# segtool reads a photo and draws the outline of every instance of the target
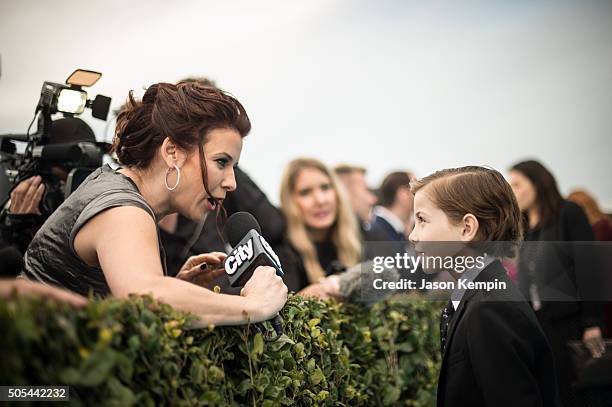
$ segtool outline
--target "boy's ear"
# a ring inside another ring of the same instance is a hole
[[[462,223],[462,234],[461,238],[463,242],[473,241],[478,233],[479,223],[476,217],[473,214],[469,213],[463,216]]]

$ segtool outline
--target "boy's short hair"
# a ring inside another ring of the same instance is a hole
[[[413,194],[425,187],[429,187],[427,194],[436,206],[446,213],[452,222],[459,222],[467,213],[471,213],[477,218],[479,225],[477,234],[472,245],[492,255],[506,257],[514,257],[517,247],[522,237],[522,230],[521,213],[514,194],[509,184],[499,172],[493,169],[477,166],[466,166],[466,167],[443,169],[423,178],[409,183]],[[500,242],[492,245],[487,242]]]

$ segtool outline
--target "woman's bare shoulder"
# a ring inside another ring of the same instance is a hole
[[[107,209],[90,219],[77,233],[74,240],[74,249],[81,259],[89,265],[99,267],[98,251],[111,249],[122,246],[130,246],[134,244],[145,247],[151,247],[157,251],[157,233],[154,220],[146,210],[135,206],[118,206]]]

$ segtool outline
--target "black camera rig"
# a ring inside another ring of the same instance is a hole
[[[0,135],[0,152],[7,176],[13,187],[31,176],[40,175],[45,185],[45,192],[39,208],[43,216],[49,216],[91,171],[101,165],[103,155],[108,152],[110,145],[106,143],[83,141],[50,144],[50,137],[54,121],[50,117],[57,113],[62,113],[64,117],[72,117],[82,114],[86,108],[91,109],[93,117],[103,120],[107,120],[111,98],[99,94],[92,100],[88,99],[87,92],[82,88],[92,86],[100,79],[101,73],[87,70],[77,69],[68,78],[65,84],[44,81],[34,117],[25,134],[8,134]],[[62,168],[68,174],[64,183],[53,169]],[[27,142],[24,152],[18,153],[16,142]],[[30,134],[31,126],[37,119],[37,129],[35,133]]]

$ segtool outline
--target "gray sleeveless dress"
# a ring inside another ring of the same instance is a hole
[[[111,293],[102,269],[85,264],[74,250],[74,240],[77,233],[88,221],[101,212],[107,209],[120,206],[133,206],[141,208],[150,214],[157,226],[154,211],[141,195],[135,183],[129,178],[105,165],[93,172],[62,204],[48,219],[38,231],[27,249],[24,260],[24,269],[21,276],[31,280],[62,287],[82,295],[87,295],[91,292],[98,296],[106,296]],[[161,263],[165,275],[166,271],[165,254],[159,238],[158,228],[158,239]]]

